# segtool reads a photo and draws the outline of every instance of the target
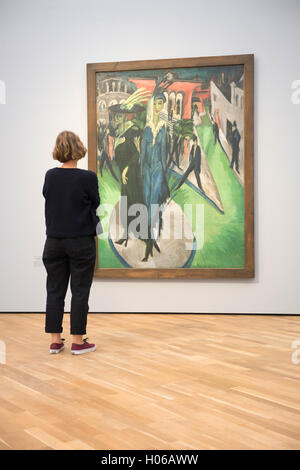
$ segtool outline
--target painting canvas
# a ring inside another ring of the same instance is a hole
[[[184,58],[182,66],[178,67],[175,60],[161,61],[154,67],[153,61],[146,61],[137,68],[134,63],[118,63],[118,71],[106,64],[93,64],[88,71],[90,78],[88,82],[89,103],[94,102],[89,111],[89,167],[97,172],[101,204],[97,212],[102,223],[97,238],[97,275],[124,277],[194,277],[253,276],[253,206],[252,156],[251,121],[251,71],[247,69],[250,56],[242,56],[244,60],[222,63],[194,65]],[[245,120],[245,107],[250,116]]]

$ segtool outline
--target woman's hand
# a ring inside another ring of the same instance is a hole
[[[123,184],[127,184],[128,178],[126,175],[128,170],[128,166],[126,167],[125,168],[122,173],[122,182]]]

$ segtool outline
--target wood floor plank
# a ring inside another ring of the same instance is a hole
[[[69,315],[65,314],[64,325],[65,351],[56,355],[49,355],[50,337],[44,333],[44,314],[0,314],[0,339],[6,342],[6,364],[0,364],[0,449],[208,449],[300,449],[300,365],[292,362],[292,342],[300,338],[300,316],[290,316],[163,314],[90,314],[88,320],[88,337],[98,345],[95,352],[80,356],[70,354]]]

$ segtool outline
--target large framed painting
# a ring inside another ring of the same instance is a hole
[[[243,55],[87,64],[88,130],[88,166],[98,177],[101,203],[97,211],[101,222],[97,228],[97,256],[95,276],[109,278],[248,278],[254,277],[254,179],[253,156],[253,83],[254,55]]]

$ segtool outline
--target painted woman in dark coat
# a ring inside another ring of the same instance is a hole
[[[121,238],[114,243],[121,244],[125,243],[127,247],[128,239],[128,229],[131,222],[136,219],[136,215],[128,215],[129,208],[134,204],[144,204],[142,185],[140,166],[140,157],[139,152],[135,143],[135,138],[140,135],[140,131],[134,127],[133,121],[126,121],[126,114],[118,111],[113,115],[114,127],[113,131],[115,135],[114,150],[114,159],[120,171],[121,177],[121,196],[124,196],[128,199],[121,198],[120,207],[121,221],[125,230]],[[137,231],[139,231],[139,227],[136,227]]]

